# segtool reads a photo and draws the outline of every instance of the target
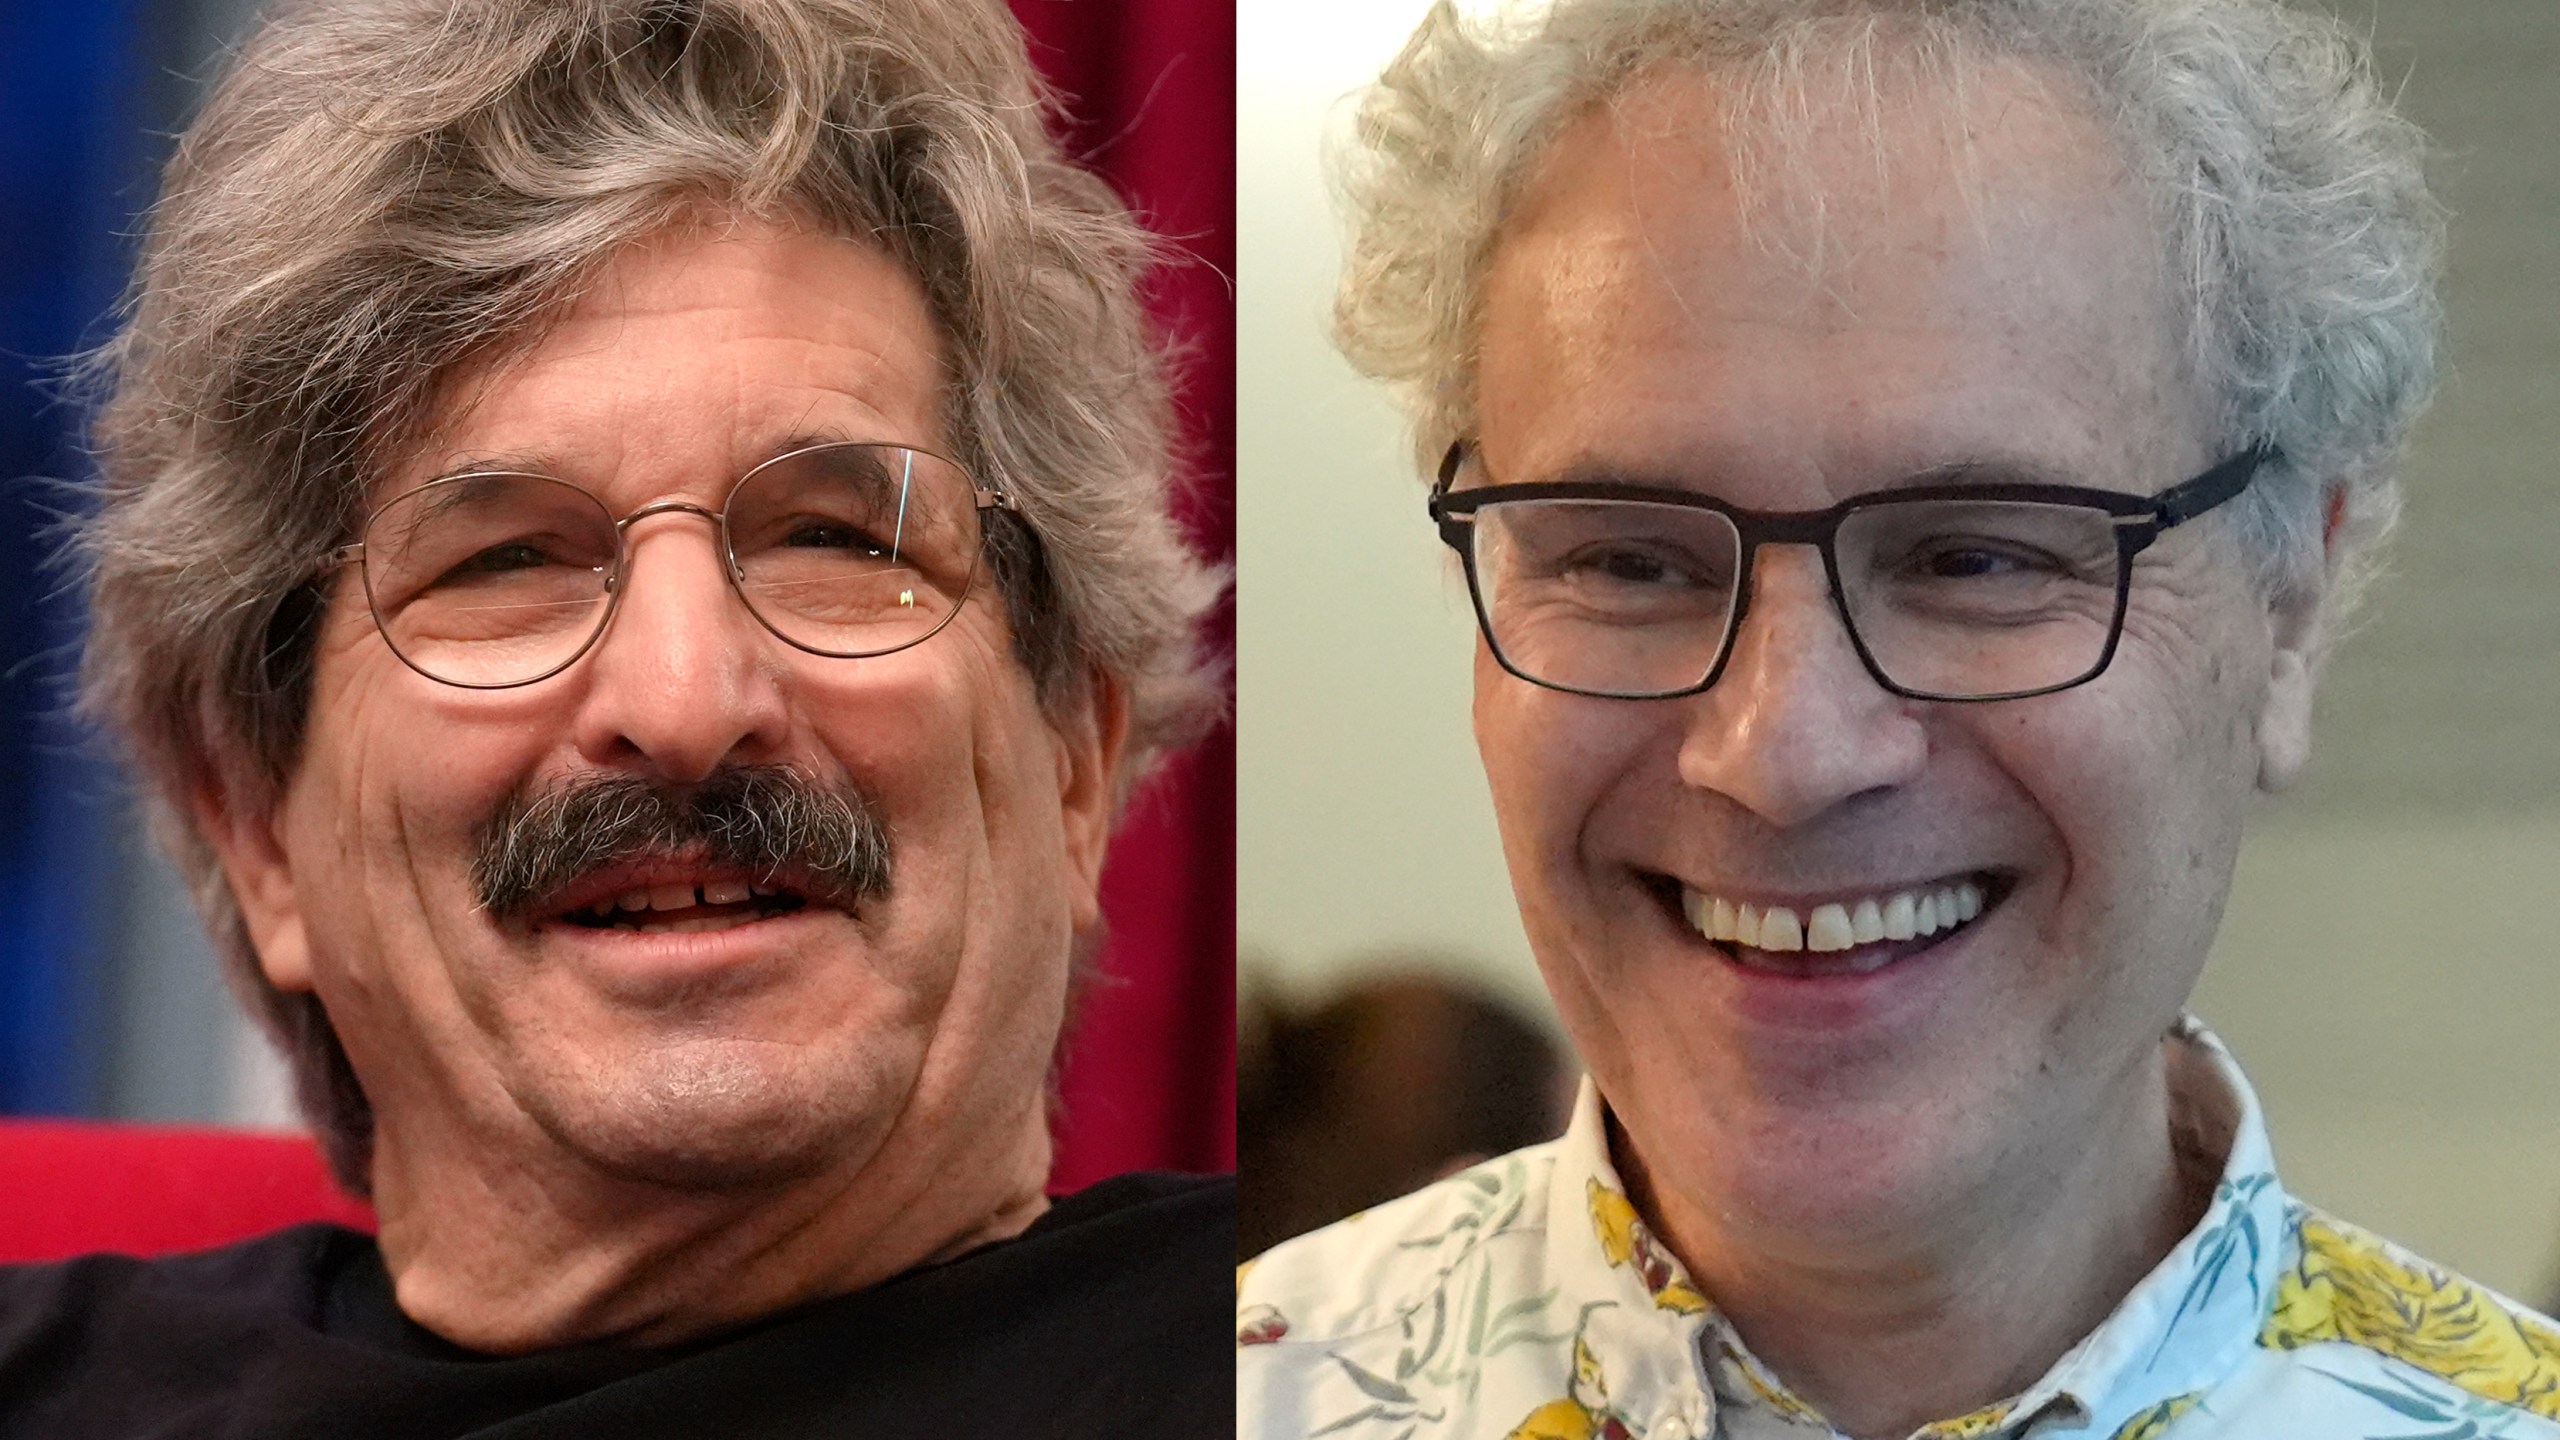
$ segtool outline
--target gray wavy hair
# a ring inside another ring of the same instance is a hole
[[[996,0],[317,0],[280,7],[247,44],[170,161],[119,334],[93,358],[100,504],[78,539],[93,619],[82,670],[84,708],[120,731],[234,981],[293,1061],[300,1095],[343,1182],[364,1190],[372,1115],[318,1000],[270,986],[189,802],[212,796],[233,816],[272,812],[304,734],[323,557],[355,536],[369,477],[431,432],[437,386],[461,364],[529,347],[618,247],[703,216],[787,218],[888,249],[921,281],[951,357],[947,425],[960,464],[1017,497],[1021,516],[992,520],[988,557],[1020,657],[1054,711],[1111,682],[1129,705],[1130,779],[1213,720],[1223,686],[1196,650],[1195,624],[1223,584],[1187,550],[1167,510],[1173,462],[1164,356],[1136,295],[1154,248],[1102,181],[1061,156],[1018,28]]]
[[[1874,124],[1882,75],[1953,87],[1986,62],[2023,61],[2064,85],[2109,127],[2149,194],[2187,355],[2230,451],[2265,442],[2283,453],[2232,509],[2265,590],[2279,594],[2318,568],[2329,494],[2339,496],[2340,569],[2327,594],[2334,617],[2363,589],[2399,508],[2397,468],[2408,432],[2436,386],[2443,215],[2424,182],[2425,137],[2380,95],[2365,47],[2334,20],[2268,0],[1566,0],[1469,19],[1443,0],[1364,99],[1335,161],[1352,231],[1335,313],[1336,342],[1357,368],[1396,387],[1414,423],[1417,454],[1426,465],[1475,426],[1475,338],[1482,279],[1510,201],[1561,128],[1663,65],[1712,70],[1734,134],[1783,155],[1833,100]],[[1818,102],[1810,92],[1818,74],[1836,86]]]

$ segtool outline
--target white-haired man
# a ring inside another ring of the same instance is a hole
[[[1278,1248],[1245,1271],[1239,1298],[1240,1433],[1251,1436],[1804,1437],[2560,1435],[2560,1331],[2286,1196],[2240,1072],[2182,1008],[2210,948],[2252,798],[2300,770],[2323,640],[2392,511],[2397,453],[2433,382],[2438,216],[2420,178],[2421,139],[2378,98],[2357,48],[2331,24],[2266,0],[1563,0],[1539,16],[1481,28],[1438,9],[1361,110],[1339,335],[1356,365],[1404,389],[1438,474],[1429,510],[1464,568],[1480,619],[1474,721],[1530,946],[1590,1074],[1567,1134]]]

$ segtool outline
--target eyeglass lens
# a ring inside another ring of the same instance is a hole
[[[1861,506],[1842,519],[1833,546],[1845,619],[1880,673],[1902,691],[1946,698],[1984,698],[2073,684],[2103,663],[2117,622],[2120,553],[2111,516],[2092,507],[2003,501],[1921,500]],[[1490,503],[1475,511],[1472,570],[1488,633],[1505,664],[1539,683],[1596,694],[1637,697],[1691,691],[1715,669],[1733,630],[1743,545],[1732,519],[1713,511],[1645,502],[1553,499]]]
[[[614,517],[594,495],[564,481],[531,474],[495,473],[442,479],[396,498],[373,517],[363,538],[367,593],[385,638],[406,662],[436,680],[493,688],[538,679],[574,660],[595,639],[610,611],[620,538]],[[836,656],[876,655],[912,645],[937,630],[963,602],[974,577],[980,533],[974,488],[958,468],[930,454],[886,445],[831,445],[785,455],[756,468],[736,485],[725,506],[725,536],[733,577],[750,610],[774,633],[799,648]]]

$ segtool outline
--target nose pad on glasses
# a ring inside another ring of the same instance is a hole
[[[1777,672],[1822,670],[1826,677],[1853,678],[1868,689],[1878,689],[1858,655],[1830,577],[1819,556],[1808,547],[1771,545],[1763,550],[1752,567],[1751,590],[1734,621],[1723,674],[1715,690],[1734,684],[1738,671],[1751,671],[1764,679]]]
[[[606,583],[615,608],[597,645],[610,645],[615,632],[627,629],[632,610],[653,611],[663,603],[693,603],[650,594],[661,584],[683,584],[681,572],[693,568],[685,556],[695,553],[672,533],[677,527],[636,528],[641,520],[680,512],[703,518],[709,528],[699,542],[710,545],[717,593],[708,610],[689,619],[680,615],[676,626],[659,625],[654,617],[643,614],[642,627],[660,632],[660,644],[691,639],[685,632],[700,631],[724,637],[716,643],[727,645],[736,625],[761,635],[764,629],[747,609],[741,592],[742,572],[724,544],[717,515],[689,502],[669,501],[643,508],[623,521],[618,561]],[[627,585],[635,572],[646,572],[643,584]],[[654,535],[672,541],[672,548],[651,542]],[[649,562],[640,558],[643,549],[653,552]]]

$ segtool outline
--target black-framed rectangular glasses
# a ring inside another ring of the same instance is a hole
[[[1890,693],[1916,699],[1978,701],[2040,696],[2091,681],[2108,667],[2121,636],[2136,556],[2167,530],[2236,498],[2275,452],[2255,447],[2157,495],[2031,483],[1931,483],[1871,492],[1816,512],[1755,512],[1690,489],[1615,482],[1488,483],[1471,447],[1462,441],[1447,451],[1428,508],[1444,541],[1460,553],[1482,630],[1498,663],[1516,677],[1551,689],[1609,698],[1665,698],[1701,692],[1719,679],[1751,598],[1753,561],[1764,544],[1807,544],[1819,550],[1834,603],[1865,669]]]
[[[533,683],[564,670],[592,647],[611,619],[628,571],[625,531],[640,518],[686,512],[712,521],[725,573],[751,613],[774,635],[805,652],[848,658],[882,655],[920,643],[948,624],[971,592],[980,564],[985,509],[1013,507],[1008,495],[976,485],[957,464],[927,451],[887,443],[828,443],[797,449],[762,462],[735,481],[717,512],[686,501],[661,501],[617,519],[598,497],[571,482],[530,472],[477,471],[434,479],[389,499],[369,516],[359,541],[334,554],[332,563],[362,562],[366,598],[383,637],[400,660],[431,679],[466,688],[497,689]]]

